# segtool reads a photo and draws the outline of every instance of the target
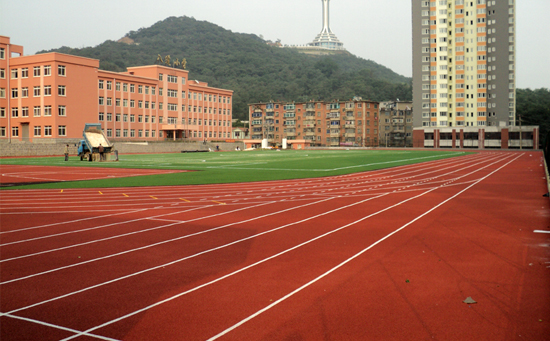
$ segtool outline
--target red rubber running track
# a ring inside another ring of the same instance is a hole
[[[550,333],[550,213],[540,152],[484,152],[451,159],[335,177],[239,184],[192,186],[54,190],[12,190],[0,192],[0,305],[1,340],[441,340],[547,340]],[[478,303],[463,303],[469,296]]]

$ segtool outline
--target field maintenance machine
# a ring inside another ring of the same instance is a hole
[[[86,123],[84,128],[83,135],[83,140],[80,141],[78,147],[78,155],[80,156],[80,160],[97,161],[111,161],[113,151],[115,156],[114,160],[118,162],[118,152],[114,149],[114,145],[109,142],[101,127],[101,124]],[[103,147],[103,155],[100,154],[100,146]]]

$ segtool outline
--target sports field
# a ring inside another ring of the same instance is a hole
[[[550,333],[550,201],[541,195],[547,191],[541,152],[495,152],[465,153],[441,159],[436,153],[403,155],[376,162],[352,163],[343,150],[341,160],[336,153],[318,154],[317,166],[305,172],[304,163],[315,153],[297,153],[294,162],[283,162],[275,152],[246,156],[264,161],[213,167],[241,168],[245,171],[276,174],[292,168],[294,174],[322,174],[317,178],[196,185],[140,186],[124,187],[29,189],[3,189],[0,194],[0,340],[471,340],[547,340]],[[219,170],[205,166],[155,169],[149,166],[136,170],[121,162],[111,175],[128,174],[127,178],[41,184],[54,186],[105,181],[109,183],[166,176],[179,177]],[[38,165],[6,165],[4,161],[34,163],[34,159],[2,159],[2,170],[14,167],[9,174],[36,172],[24,176],[40,182],[40,170],[51,167],[63,178],[106,175],[101,168],[87,168],[75,160],[68,168]],[[135,161],[176,158],[182,155],[142,155]],[[229,156],[211,153],[202,157],[206,163]],[[324,168],[322,158],[331,159],[331,168]],[[380,169],[368,170],[381,162],[388,162]],[[353,167],[347,174],[330,174]],[[418,162],[398,165],[408,159]]]
[[[22,188],[76,188],[181,185],[243,182],[308,178],[349,174],[356,172],[392,167],[464,155],[464,152],[420,151],[407,150],[397,151],[357,150],[333,151],[326,150],[314,151],[266,151],[259,150],[247,152],[218,152],[163,154],[121,155],[119,162],[92,162],[82,161],[77,157],[71,157],[68,162],[63,161],[63,157],[23,158],[0,159],[1,182],[3,186],[42,183],[38,186]],[[139,171],[126,171],[129,177],[124,177],[121,172],[115,172],[120,176],[114,176],[112,172],[104,168],[152,169],[149,176],[144,172],[137,178]],[[87,167],[79,172],[77,168],[67,175],[67,169],[63,170],[56,167]],[[14,165],[41,166],[37,168],[26,168],[25,174]],[[83,174],[94,173],[88,177]],[[90,167],[99,168],[91,171]],[[45,166],[57,168],[41,168]],[[63,176],[55,175],[63,172]],[[93,181],[81,181],[88,179]]]

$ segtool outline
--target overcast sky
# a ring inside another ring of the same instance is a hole
[[[0,35],[9,36],[13,44],[23,45],[26,56],[41,50],[67,46],[76,48],[97,45],[106,40],[117,40],[130,31],[149,26],[170,16],[187,16],[213,23],[235,32],[261,34],[266,40],[281,39],[283,44],[303,45],[313,40],[322,29],[322,0],[101,0],[0,0]],[[362,58],[372,60],[408,77],[412,76],[411,0],[331,0],[330,5],[330,26],[332,30],[350,52]],[[546,19],[550,11],[550,0],[517,0],[517,87],[522,88],[550,88],[550,46],[548,37],[544,38],[550,31],[550,20]]]

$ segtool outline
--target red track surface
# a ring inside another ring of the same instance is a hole
[[[103,168],[99,174],[96,168],[76,167],[37,166],[0,165],[0,186],[10,186],[26,184],[56,182],[71,181],[92,180],[113,178],[173,173],[178,173],[183,171],[146,169]]]
[[[550,232],[550,214],[540,153],[489,152],[452,159],[343,176],[317,179],[205,186],[108,189],[42,190],[1,191],[0,271],[1,340],[204,340],[208,339],[235,340],[547,340],[550,333],[550,269],[549,234],[534,231]],[[477,304],[462,303],[471,296]]]

